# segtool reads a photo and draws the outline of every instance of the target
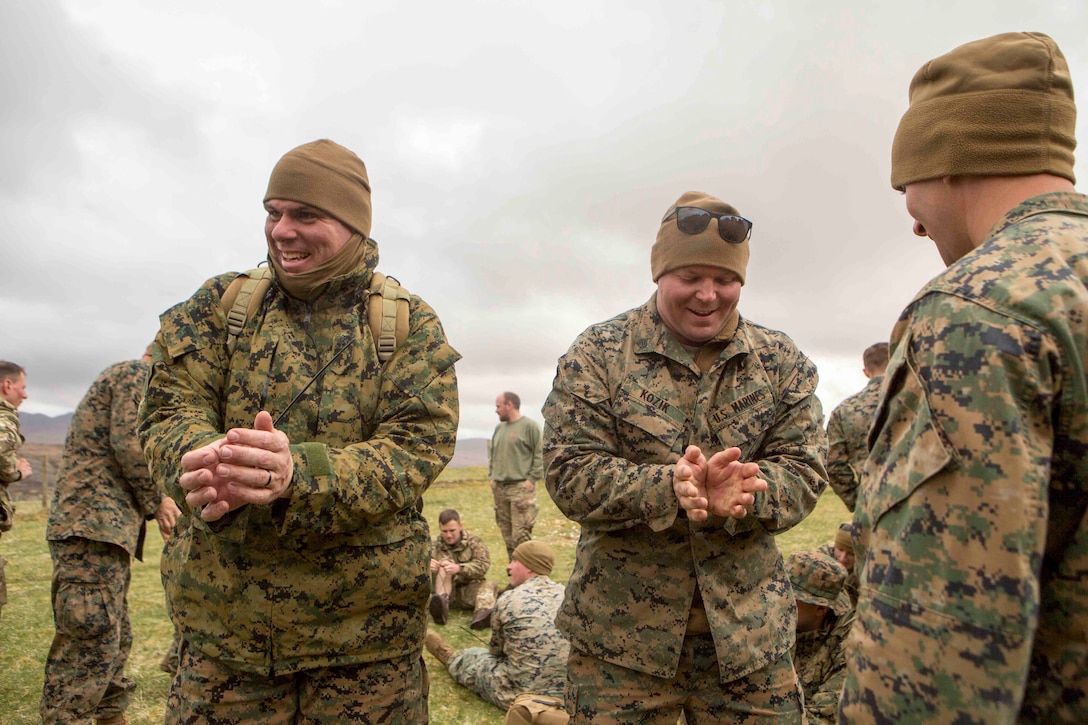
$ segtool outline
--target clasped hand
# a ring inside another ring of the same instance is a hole
[[[293,478],[293,462],[286,434],[275,429],[269,412],[262,411],[256,415],[253,429],[237,428],[231,429],[224,438],[184,454],[181,460],[182,474],[179,479],[179,486],[188,492],[185,500],[194,510],[201,507],[200,517],[206,521],[215,521],[227,513],[246,504],[268,504],[284,495]]]
[[[683,457],[676,463],[673,473],[673,488],[679,504],[687,513],[688,518],[694,521],[704,521],[711,515],[740,519],[745,517],[754,503],[756,492],[767,490],[768,482],[758,477],[761,472],[758,463],[740,461],[741,449],[734,447],[716,453],[708,460],[697,445],[687,446]]]

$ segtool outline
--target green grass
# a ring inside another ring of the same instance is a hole
[[[38,502],[24,501],[18,503],[15,526],[0,539],[0,552],[8,561],[6,573],[9,600],[0,618],[0,719],[7,725],[36,723],[44,663],[53,635],[50,595],[51,562],[44,536],[46,514]],[[158,669],[158,663],[171,642],[172,627],[166,615],[159,573],[160,542],[154,523],[150,525],[144,563],[134,562],[129,602],[135,640],[126,673],[139,685],[128,713],[133,725],[161,724],[169,677]],[[433,524],[442,508],[458,508],[466,529],[483,537],[493,555],[490,577],[503,586],[507,586],[505,547],[494,521],[491,495],[484,468],[463,468],[446,471],[425,496],[425,514]],[[437,725],[501,725],[504,713],[453,682],[443,667],[427,653],[426,660],[431,677],[430,703],[431,719]],[[777,538],[784,555],[795,550],[812,549],[832,539],[839,524],[850,517],[840,500],[828,489],[811,516],[799,526]],[[558,557],[553,577],[563,583],[571,574],[578,528],[559,513],[544,489],[538,488],[539,518],[533,536],[551,543]],[[487,633],[468,630],[471,612],[451,612],[450,623],[436,628],[456,648],[485,645]]]

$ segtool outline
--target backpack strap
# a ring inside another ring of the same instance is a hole
[[[244,272],[234,279],[223,293],[221,300],[223,308],[227,310],[228,349],[233,353],[237,343],[237,339],[243,330],[247,321],[257,310],[272,282],[272,270],[268,267],[260,267]]]
[[[384,363],[390,359],[396,350],[407,338],[409,330],[409,306],[410,294],[396,279],[375,271],[372,276],[372,282],[368,292],[367,321],[374,339],[379,360]],[[242,273],[232,281],[224,292],[221,299],[223,308],[227,310],[228,349],[233,352],[249,318],[256,312],[272,281],[272,270],[268,267],[259,267]]]
[[[372,333],[380,362],[384,363],[390,359],[396,350],[407,339],[409,328],[409,303],[410,295],[396,279],[375,271],[372,277],[367,308],[368,324]]]

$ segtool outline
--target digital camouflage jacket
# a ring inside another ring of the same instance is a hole
[[[20,424],[17,409],[5,400],[0,399],[0,483],[5,485],[19,480],[20,476],[18,465],[18,451],[24,441],[20,428]]]
[[[867,440],[870,426],[880,398],[880,390],[883,379],[882,375],[872,377],[860,392],[847,398],[831,412],[827,427],[828,442],[827,471],[829,484],[851,512],[855,509],[858,485],[868,453]]]
[[[46,533],[47,540],[54,541],[77,537],[121,546],[131,556],[141,559],[147,519],[152,517],[162,501],[162,494],[152,480],[136,434],[138,408],[145,388],[149,366],[140,359],[112,364],[97,377],[77,407],[68,428],[61,467],[57,480]]]
[[[447,342],[436,313],[416,295],[410,300],[410,334],[383,368],[366,319],[366,294],[378,252],[375,246],[357,271],[330,281],[311,304],[290,297],[274,282],[230,355],[220,297],[235,274],[210,279],[188,300],[163,313],[147,394],[141,412],[140,433],[154,478],[164,483],[185,514],[191,513],[177,484],[181,455],[223,436],[231,427],[252,427],[256,413],[264,408],[275,418],[290,408],[278,426],[290,438],[295,469],[290,498],[265,506],[244,506],[211,525],[191,514],[163,562],[163,577],[172,617],[189,643],[208,656],[250,672],[280,674],[311,668],[382,660],[420,652],[424,636],[431,545],[427,524],[420,512],[420,496],[442,470],[453,454],[458,418],[458,402],[454,364],[459,356]],[[294,403],[290,403],[327,363],[327,369]]]
[[[830,623],[819,630],[798,634],[793,655],[794,666],[805,696],[805,709],[808,725],[833,725],[837,722],[838,704],[845,673],[845,642],[853,621],[854,613],[851,608],[845,615],[837,616],[829,612]],[[839,594],[844,601],[848,600],[848,594],[844,591]]]
[[[660,677],[674,677],[693,604],[700,598],[715,642],[723,683],[761,669],[786,654],[794,642],[796,619],[791,587],[774,536],[798,524],[813,508],[825,484],[826,443],[815,368],[786,335],[743,319],[705,373],[662,323],[653,297],[648,303],[585,330],[559,361],[555,381],[544,408],[546,485],[559,510],[582,527],[574,567],[557,621],[575,649],[617,665]],[[715,518],[693,523],[680,513],[672,485],[673,466],[689,443],[699,446],[707,457],[734,445],[742,450],[741,460],[758,462],[769,491],[757,494],[752,514],[742,520]]]
[[[888,722],[1088,722],[1088,299],[1088,197],[1073,192],[1037,196],[1012,209],[982,243],[925,286],[904,311],[894,329],[884,392],[870,439],[870,455],[856,513],[859,538],[854,547],[861,573],[857,618],[851,633],[842,713],[845,722],[869,723],[879,716]]]

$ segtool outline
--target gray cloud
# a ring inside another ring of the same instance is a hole
[[[555,2],[537,5],[486,2],[391,4],[318,2],[304,12],[286,2],[55,2],[0,4],[0,140],[4,334],[0,357],[18,360],[30,370],[30,412],[71,410],[98,371],[113,360],[137,356],[157,328],[157,315],[216,272],[252,267],[264,257],[261,200],[269,170],[282,152],[311,138],[332,137],[357,151],[370,169],[382,268],[434,305],[459,351],[463,435],[487,435],[494,425],[493,398],[502,389],[515,389],[534,418],[549,389],[557,358],[584,327],[643,302],[652,292],[648,252],[664,210],[686,189],[704,190],[731,201],[756,223],[742,314],[790,333],[821,368],[820,394],[827,408],[862,385],[860,351],[888,334],[901,308],[942,265],[930,241],[914,238],[900,197],[888,187],[890,140],[906,102],[907,83],[922,62],[968,40],[1011,29],[1048,31],[1063,46],[1079,88],[1088,82],[1088,39],[1070,29],[1088,25],[1081,3],[917,3],[841,8],[780,2],[684,3]]]

